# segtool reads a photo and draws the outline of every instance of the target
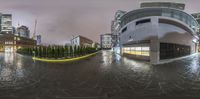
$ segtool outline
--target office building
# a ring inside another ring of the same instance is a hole
[[[119,35],[118,35],[120,31],[120,27],[121,29],[120,24],[121,20],[120,20],[122,16],[127,12],[125,11],[118,10],[115,14],[114,20],[113,20],[111,24],[111,28],[112,42],[111,47],[112,45],[112,50],[117,53],[119,54],[120,53],[119,50],[120,52],[119,48],[120,50],[119,41]]]
[[[120,30],[118,34],[119,38],[120,54],[131,58],[149,61],[153,64],[157,64],[166,59],[170,59],[187,55],[197,52],[199,40],[198,34],[199,32],[199,25],[195,18],[189,14],[184,11],[185,5],[181,3],[165,2],[143,2],[140,9],[133,10],[126,13],[120,18]]]
[[[89,39],[86,37],[79,35],[74,37],[69,41],[71,41],[71,45],[74,46],[88,47],[92,47],[93,41]]]
[[[101,44],[101,49],[111,49],[112,47],[112,35],[110,34],[103,34],[101,35],[100,36],[100,44],[101,42],[100,46]]]
[[[18,50],[16,49],[23,48],[34,48],[32,47],[36,46],[36,41],[32,39],[23,37],[17,36],[13,34],[0,34],[0,52],[15,52]]]
[[[21,26],[17,28],[17,32],[18,36],[25,37],[26,38],[30,38],[30,31],[28,27],[26,26],[22,26],[24,25]]]
[[[1,34],[12,34],[13,29],[12,26],[12,15],[10,14],[4,14],[0,13],[0,22],[1,20],[0,24],[1,22],[0,26],[0,30]]]

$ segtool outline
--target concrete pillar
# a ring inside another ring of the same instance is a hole
[[[152,22],[153,28],[152,26],[152,31],[154,34],[155,35],[151,37],[150,42],[150,63],[153,64],[158,64],[160,59],[160,49],[159,34],[160,36],[158,29],[159,31],[158,27],[159,29],[159,18],[158,17],[154,17],[152,18]]]
[[[156,37],[152,37],[152,39],[150,41],[150,63],[153,64],[158,64],[160,59],[160,45],[157,35]]]

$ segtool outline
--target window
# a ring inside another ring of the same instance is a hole
[[[150,22],[152,21],[149,19],[145,19],[143,20],[137,21],[136,24],[137,25]]]
[[[163,59],[167,59],[179,57],[187,55],[189,55],[191,50],[190,46],[183,45],[170,43],[160,43],[160,59],[162,60]]]
[[[122,29],[122,33],[126,31],[127,29],[127,27],[126,27]]]
[[[123,49],[123,53],[128,54],[142,56],[149,56],[150,54],[149,55],[150,51],[150,49],[147,45],[146,47],[124,47]]]

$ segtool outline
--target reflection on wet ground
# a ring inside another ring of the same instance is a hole
[[[11,98],[40,99],[52,99],[56,98],[60,99],[77,98],[119,98],[142,97],[186,97],[198,97],[200,92],[200,67],[200,54],[193,55],[187,58],[168,63],[155,66],[150,65],[146,62],[132,60],[113,53],[110,51],[101,51],[95,56],[91,57],[87,59],[77,61],[65,63],[46,63],[42,62],[34,61],[30,57],[17,54],[3,53],[0,54],[0,98]]]

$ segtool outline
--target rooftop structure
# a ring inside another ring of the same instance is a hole
[[[185,8],[185,4],[181,3],[167,2],[144,2],[142,3],[141,3],[140,7],[143,8],[171,8],[175,9],[184,10]]]

